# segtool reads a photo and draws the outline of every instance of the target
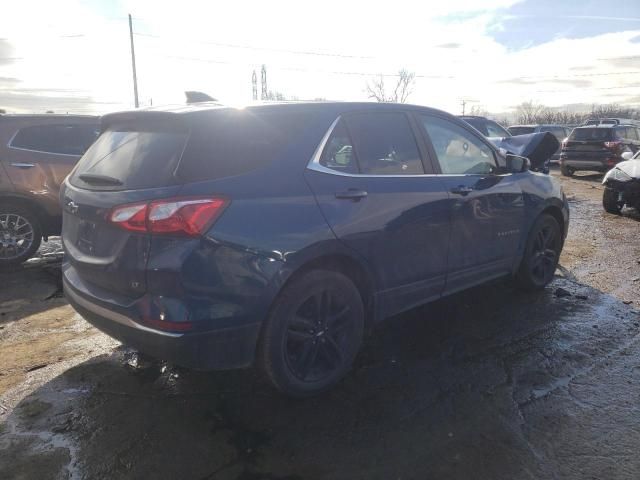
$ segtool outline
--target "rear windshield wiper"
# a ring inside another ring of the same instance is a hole
[[[84,173],[77,176],[86,183],[97,185],[108,185],[117,186],[124,185],[122,181],[116,178],[110,176],[97,174]]]

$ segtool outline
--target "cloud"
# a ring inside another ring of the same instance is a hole
[[[579,66],[575,66],[569,67],[569,70],[572,71],[588,71],[596,69],[596,67],[592,65],[581,65]]]
[[[604,60],[611,65],[617,68],[633,69],[640,68],[640,54],[635,56],[627,56],[615,57]]]
[[[38,91],[34,89],[28,93],[0,90],[0,109],[4,109],[20,113],[25,112],[44,112],[47,110],[81,113],[89,113],[104,110],[106,106],[113,108],[110,102],[104,102],[98,101],[89,95],[57,95],[52,91]]]
[[[585,88],[591,86],[592,84],[591,80],[577,79],[547,79],[530,77],[532,78],[515,78],[503,80],[499,80],[497,83],[501,84],[520,85],[529,85],[552,84],[566,85],[578,88]]]
[[[629,41],[632,43],[640,43],[640,35],[636,35],[638,36],[632,37]]]
[[[462,45],[461,43],[453,42],[448,42],[450,43],[445,43],[434,46],[437,48],[452,49],[456,49],[461,47]]]
[[[0,38],[0,66],[10,64],[19,58],[13,57],[14,49],[12,45],[8,40],[4,38]]]
[[[0,87],[7,86],[12,86],[18,83],[20,83],[20,79],[13,77],[4,77],[0,76]]]

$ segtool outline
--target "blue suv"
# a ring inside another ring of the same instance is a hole
[[[568,227],[568,205],[559,185],[550,176],[530,171],[528,159],[502,153],[467,123],[441,111],[417,106],[366,103],[262,104],[239,109],[207,104],[160,110],[141,110],[105,115],[100,135],[64,183],[61,193],[63,207],[64,291],[73,307],[97,328],[144,353],[195,369],[228,369],[258,364],[277,388],[292,396],[310,396],[331,387],[348,371],[362,343],[365,330],[382,319],[495,278],[509,277],[526,290],[541,289],[552,280]]]

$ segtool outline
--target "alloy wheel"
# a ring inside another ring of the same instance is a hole
[[[557,262],[558,251],[556,233],[551,225],[543,225],[537,232],[533,245],[530,261],[530,268],[532,276],[537,283],[542,284],[548,283],[554,275]]]
[[[0,260],[12,260],[21,256],[30,249],[34,241],[34,228],[30,221],[21,215],[14,213],[0,213]]]
[[[287,324],[286,333],[283,344],[285,360],[294,376],[303,382],[315,382],[323,380],[342,367],[345,362],[349,359],[355,333],[354,312],[345,298],[337,292],[330,288],[321,288],[302,300]]]

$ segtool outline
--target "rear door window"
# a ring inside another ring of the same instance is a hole
[[[22,128],[16,134],[11,142],[10,147],[15,148],[48,153],[79,156],[83,155],[99,134],[99,127],[96,125],[72,125],[74,124],[62,125],[57,124],[55,125],[36,125]]]
[[[423,174],[424,170],[420,154],[413,131],[405,114],[401,113],[364,113],[360,114],[351,114],[345,118],[347,128],[352,139],[361,173],[373,175],[400,175]]]
[[[104,132],[80,160],[70,180],[73,185],[84,188],[115,189],[137,189],[165,186],[175,183],[174,172],[182,153],[187,136],[187,131],[163,130],[140,131],[136,129],[115,127]],[[102,185],[98,182],[86,181],[81,178],[105,178],[113,180]]]
[[[616,136],[621,139],[628,139],[629,137],[626,127],[616,127],[615,130]]]
[[[627,127],[627,134],[629,139],[633,140],[637,140],[639,139],[638,134],[638,130],[634,127]]]
[[[465,129],[454,123],[438,117],[422,115],[421,119],[436,153],[443,174],[487,174],[494,173],[497,167],[492,149]]]

